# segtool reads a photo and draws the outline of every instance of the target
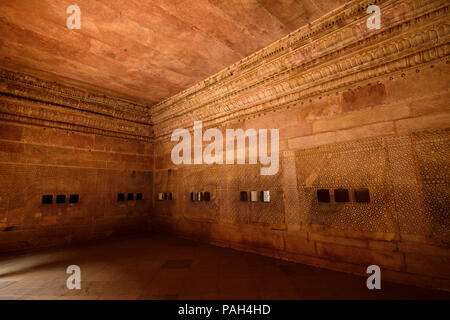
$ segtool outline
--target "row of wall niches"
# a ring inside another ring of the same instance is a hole
[[[171,200],[173,200],[173,193],[171,192],[166,192],[162,193],[158,193],[157,198],[158,201]]]
[[[370,203],[370,194],[369,189],[365,188],[361,188],[359,189],[354,189],[353,192],[354,197],[353,198],[355,202],[362,203]],[[334,198],[334,202],[339,203],[343,203],[350,202],[350,194],[348,189],[333,189]],[[317,201],[321,203],[330,203],[331,199],[330,190],[328,189],[317,189]]]
[[[240,194],[240,201],[245,202],[270,202],[270,191],[268,190],[257,192],[259,191],[241,191]]]
[[[141,193],[136,193],[136,197],[134,194],[135,193],[127,193],[126,200],[139,200],[137,201],[143,200],[143,194]],[[125,193],[119,193],[117,197],[117,201],[125,201]]]
[[[62,204],[66,203],[67,198],[65,194],[59,194],[61,195],[56,195],[55,203],[58,204]],[[42,195],[42,198],[41,203],[44,204],[52,204],[53,202],[53,195]],[[78,203],[79,201],[79,195],[77,194],[70,194],[68,200],[69,203]]]
[[[204,201],[209,202],[211,198],[210,192],[191,192],[190,195],[190,200],[193,201]]]

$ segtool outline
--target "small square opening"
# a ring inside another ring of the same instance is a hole
[[[66,195],[57,195],[56,198],[56,202],[57,204],[61,204],[66,202]]]
[[[362,189],[355,189],[354,191],[355,201],[359,203],[369,203],[370,201],[370,196],[369,189],[365,188],[360,188]]]
[[[209,202],[210,200],[210,192],[204,192],[204,201],[205,201]]]
[[[245,202],[249,201],[248,200],[248,193],[245,191],[241,191],[240,194],[240,201]]]
[[[127,200],[134,200],[134,194],[132,193],[128,193],[127,196]]]
[[[173,200],[173,194],[171,191],[169,194],[169,200]]]
[[[264,202],[270,202],[270,191],[268,190],[263,190],[265,191],[261,191],[261,201]]]
[[[69,203],[78,203],[79,199],[79,195],[77,194],[71,194],[69,197]]]
[[[194,192],[191,192],[190,195],[190,199],[191,201],[195,201]]]
[[[137,193],[136,196],[136,200],[143,200],[143,194],[141,193]]]
[[[43,195],[42,198],[42,204],[52,204],[53,196],[51,195]]]
[[[125,199],[125,194],[123,193],[119,193],[117,197],[117,201],[124,201]]]
[[[317,192],[317,198],[318,202],[327,203],[331,202],[330,201],[330,193],[328,189],[318,189]]]
[[[335,189],[334,192],[334,198],[335,202],[343,203],[344,202],[349,202],[349,194],[348,189]]]

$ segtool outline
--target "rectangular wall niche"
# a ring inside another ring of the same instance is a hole
[[[348,189],[335,189],[334,192],[334,198],[335,202],[341,202],[339,203],[345,202],[349,202],[349,194]]]
[[[253,202],[257,202],[258,200],[258,192],[256,191],[250,191],[250,201]]]
[[[51,204],[53,199],[53,196],[51,195],[43,195],[42,198],[42,204]]]
[[[56,198],[56,202],[57,204],[61,204],[66,202],[66,195],[57,195]]]
[[[261,192],[261,201],[264,202],[270,202],[270,191],[266,190],[262,191]]]
[[[77,194],[71,194],[69,197],[69,203],[78,203],[79,199],[79,195]]]
[[[157,195],[157,199],[160,201],[173,200],[173,193],[171,192],[166,192],[162,193],[158,193]]]
[[[317,196],[318,202],[327,203],[331,202],[330,201],[330,193],[328,189],[318,189],[317,192]]]
[[[355,189],[354,192],[355,201],[361,203],[369,203],[370,201],[370,196],[369,189],[365,188],[360,188],[362,189]]]
[[[127,198],[127,200],[134,200],[134,194],[132,193],[128,193]]]
[[[204,201],[209,202],[211,197],[210,192],[191,192],[190,195],[190,200],[193,201]]]
[[[141,193],[137,193],[136,196],[136,200],[143,200],[143,194]]]
[[[241,191],[240,194],[240,201],[245,202],[249,201],[248,200],[248,193],[245,191]]]
[[[125,196],[124,193],[119,193],[117,199],[117,201],[124,201],[125,200]]]

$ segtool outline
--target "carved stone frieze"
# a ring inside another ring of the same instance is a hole
[[[151,116],[146,106],[141,105],[120,99],[83,91],[79,89],[54,83],[16,72],[5,70],[0,70],[0,119],[17,121],[18,122],[98,134],[112,136],[121,138],[148,141],[152,141],[152,131]]]
[[[382,30],[369,32],[365,29],[367,1],[355,1],[339,9],[330,16],[326,16],[311,25],[300,29],[277,42],[197,85],[167,100],[152,108],[152,117],[155,124],[155,136],[157,140],[166,139],[175,128],[190,127],[193,120],[202,120],[205,126],[216,126],[263,112],[280,108],[298,101],[350,86],[361,81],[381,77],[439,59],[446,59],[449,53],[449,27],[448,23],[449,5],[444,1],[380,1],[384,22]]]

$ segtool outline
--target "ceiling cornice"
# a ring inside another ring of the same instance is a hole
[[[152,108],[152,117],[155,124],[155,136],[157,140],[168,139],[173,129],[192,126],[192,120],[203,120],[205,125],[220,126],[227,122],[241,119],[255,114],[277,109],[310,97],[341,89],[362,81],[382,76],[448,56],[448,13],[449,5],[447,1],[419,1],[409,0],[391,1],[376,1],[381,8],[383,27],[379,30],[368,30],[365,25],[367,17],[366,8],[374,1],[354,1],[330,13],[307,26],[301,28],[264,49],[246,58],[191,88],[163,102]]]

